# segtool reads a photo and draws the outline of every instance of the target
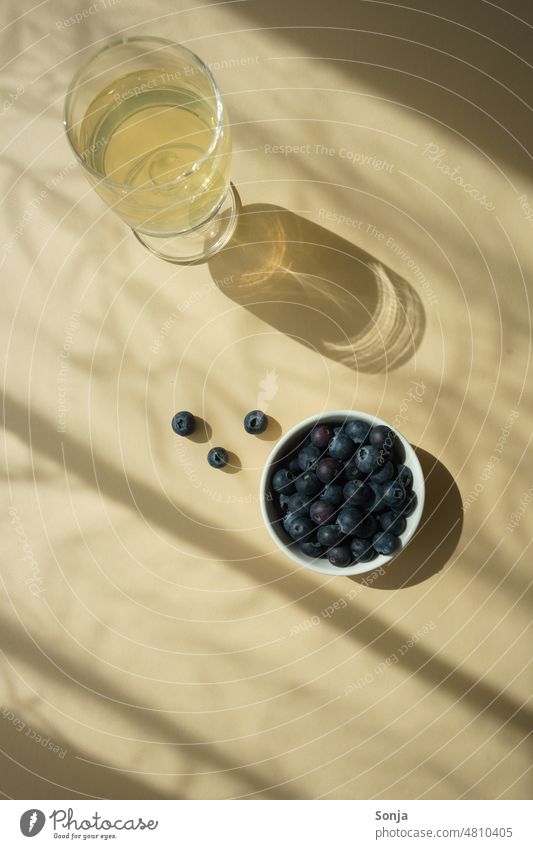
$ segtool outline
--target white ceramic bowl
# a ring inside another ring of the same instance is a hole
[[[418,459],[412,447],[397,429],[382,419],[357,410],[337,410],[312,416],[297,424],[280,439],[269,456],[262,475],[260,486],[260,503],[263,519],[267,528],[276,544],[287,556],[300,565],[317,572],[333,576],[361,574],[372,571],[390,562],[405,548],[417,530],[423,512],[425,492],[424,476]],[[318,422],[328,424],[337,424],[350,419],[361,419],[373,426],[386,425],[396,433],[405,454],[404,463],[411,469],[413,476],[413,489],[417,497],[417,505],[412,514],[406,518],[407,527],[400,538],[402,546],[393,556],[379,555],[368,563],[357,563],[345,568],[334,567],[325,559],[314,559],[303,554],[285,531],[281,522],[279,509],[270,484],[272,476],[277,467],[282,465],[282,460],[295,450],[305,439],[310,431]]]

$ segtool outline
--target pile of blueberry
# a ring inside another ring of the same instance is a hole
[[[416,508],[416,496],[412,489],[413,476],[410,468],[403,463],[404,455],[403,448],[394,431],[383,425],[372,426],[359,418],[332,425],[319,423],[310,432],[297,451],[282,461],[272,476],[271,484],[280,512],[280,520],[291,541],[306,555],[315,558],[327,558],[332,566],[345,568],[354,563],[372,561],[378,554],[392,556],[401,546],[400,538],[406,527],[406,519]]]

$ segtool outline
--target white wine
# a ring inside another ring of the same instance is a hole
[[[224,199],[228,188],[231,142],[229,129],[220,117],[221,101],[212,96],[202,96],[201,91],[188,87],[186,75],[159,68],[153,68],[128,74],[115,80],[101,91],[90,104],[80,124],[78,145],[85,165],[102,178],[92,177],[93,185],[111,207],[136,230],[149,235],[168,236],[186,232],[202,224],[214,214]]]

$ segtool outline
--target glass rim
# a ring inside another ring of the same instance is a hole
[[[218,142],[223,128],[222,121],[223,107],[222,96],[214,77],[209,68],[201,58],[187,47],[170,39],[156,36],[119,36],[110,40],[81,65],[71,79],[64,99],[63,122],[66,138],[79,164],[99,181],[122,190],[126,189],[128,193],[159,190],[163,190],[177,184],[195,171],[210,157]],[[68,112],[81,77],[95,60],[108,50],[121,45],[133,42],[148,42],[168,47],[174,47],[188,54],[207,77],[214,91],[217,107],[217,125],[211,142],[208,148],[199,159],[195,160],[190,169],[173,179],[155,186],[144,186],[132,187],[127,184],[116,181],[100,173],[87,164],[75,146],[71,137],[72,122],[68,120]]]

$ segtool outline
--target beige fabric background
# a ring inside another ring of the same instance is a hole
[[[533,185],[531,166],[531,6],[525,2],[330,2],[266,0],[220,3],[120,0],[9,2],[2,5],[2,350],[4,363],[6,496],[2,513],[2,636],[1,789],[6,797],[331,798],[523,798],[530,795],[530,608],[531,450],[530,312]],[[150,256],[89,188],[74,164],[62,132],[62,99],[71,75],[83,60],[115,32],[164,35],[188,45],[213,66],[235,128],[232,175],[245,207],[233,245],[208,265],[180,269]],[[417,541],[370,587],[344,577],[333,579],[293,568],[262,528],[257,499],[260,469],[280,432],[315,411],[351,407],[367,410],[396,423],[419,451],[427,475],[428,505]],[[208,443],[174,438],[169,418],[179,408],[193,409],[209,423],[214,442],[234,450],[241,468],[234,474],[215,473],[205,462]],[[264,439],[249,438],[240,426],[244,413],[259,404],[276,420]],[[301,145],[288,156],[264,146]],[[84,9],[80,24],[64,21]]]

